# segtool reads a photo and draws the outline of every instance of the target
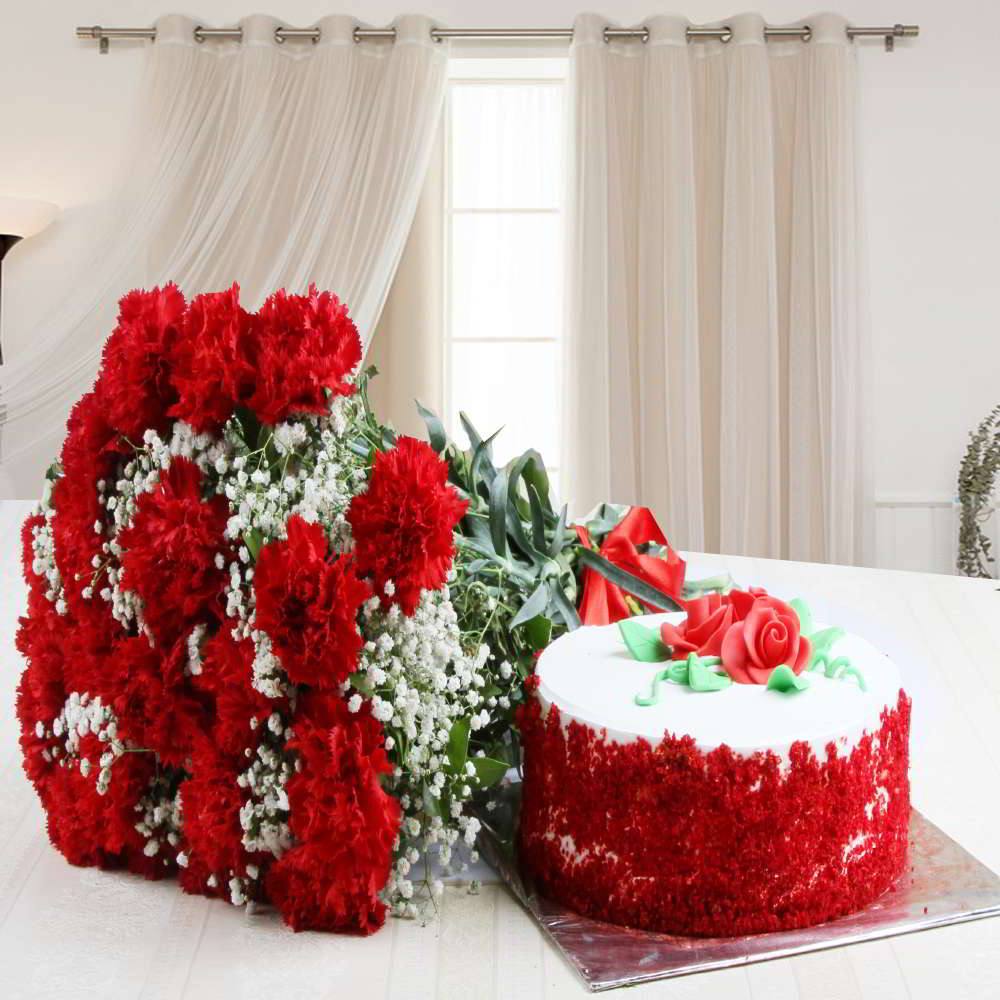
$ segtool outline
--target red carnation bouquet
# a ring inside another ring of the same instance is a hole
[[[472,849],[480,824],[470,811],[471,800],[506,772],[515,672],[482,642],[487,630],[470,628],[470,593],[482,588],[470,575],[455,576],[457,526],[473,497],[452,485],[440,448],[394,434],[376,421],[367,402],[359,336],[343,305],[330,293],[274,294],[256,314],[241,308],[238,288],[185,301],[176,286],[126,295],[95,386],[74,408],[60,460],[50,472],[42,505],[24,526],[24,569],[31,593],[16,641],[26,660],[17,701],[24,766],[46,809],[51,842],[74,864],[128,869],[154,879],[175,874],[184,890],[242,903],[270,900],[292,927],[368,933],[382,924],[387,909],[404,916],[441,891],[440,882],[410,871],[417,859],[432,854],[446,871]]]

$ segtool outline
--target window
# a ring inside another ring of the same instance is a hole
[[[530,446],[538,449],[545,460],[557,496],[561,441],[559,394],[563,299],[562,220],[565,59],[456,59],[451,62],[446,118],[445,223],[445,411],[451,434],[463,440],[458,413],[465,411],[483,437],[504,426],[493,446],[494,460],[501,465]]]

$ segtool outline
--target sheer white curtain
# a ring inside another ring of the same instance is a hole
[[[749,13],[728,19],[731,41],[686,42],[687,20],[673,16],[650,17],[648,42],[604,42],[605,18],[579,17],[571,50],[572,127],[565,388],[566,492],[578,510],[605,499],[650,505],[680,547],[771,557],[854,563],[869,560],[873,509],[865,434],[867,352],[858,210],[854,55],[841,16],[824,14],[809,19],[812,40],[765,41],[763,18]]]
[[[243,20],[243,41],[194,41],[194,20],[173,14],[159,20],[149,59],[132,156],[123,173],[128,178],[89,276],[37,330],[12,338],[22,346],[0,370],[1,488],[5,496],[39,495],[42,472],[59,449],[69,408],[92,384],[103,342],[114,323],[117,298],[130,288],[175,280],[188,295],[240,283],[245,304],[253,308],[276,287],[303,290],[311,281],[335,291],[347,304],[367,346],[409,231],[439,121],[446,75],[447,46],[431,41],[429,20],[412,15],[396,20],[396,41],[353,42],[354,19],[334,15],[319,21],[320,41],[274,41],[279,21],[259,15]]]

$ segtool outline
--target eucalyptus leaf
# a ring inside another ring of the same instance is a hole
[[[440,418],[431,410],[423,406],[419,400],[415,400],[417,409],[427,428],[430,444],[434,451],[440,454],[444,451],[447,444],[447,436]]]
[[[564,545],[567,532],[567,527],[568,505],[563,505],[554,531],[549,553],[553,557],[557,557],[561,552]]]
[[[532,619],[544,611],[549,599],[548,589],[544,583],[540,583],[516,613],[511,620],[508,628],[512,629]]]
[[[533,484],[528,483],[528,493],[531,513],[532,535],[535,547],[540,551],[544,551],[546,547],[544,514],[538,493]]]
[[[581,626],[581,622],[575,607],[567,598],[565,593],[555,580],[549,580],[549,589],[550,597],[564,623],[569,630],[575,630]]]
[[[507,556],[507,536],[506,521],[507,499],[507,478],[505,472],[499,471],[494,478],[490,487],[490,503],[489,518],[491,535],[494,548],[499,556]]]
[[[612,583],[637,597],[648,605],[667,611],[678,611],[683,609],[674,599],[642,579],[611,563],[592,549],[581,548],[579,555],[580,562],[585,566],[592,568]]]
[[[491,485],[496,475],[496,470],[492,463],[490,456],[492,442],[500,433],[503,428],[500,428],[486,439],[478,442],[475,448],[470,468],[470,484],[472,492],[478,493],[480,471],[482,473],[482,480],[487,486]]]

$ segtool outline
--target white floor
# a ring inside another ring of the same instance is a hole
[[[583,985],[502,887],[486,884],[477,896],[456,885],[446,890],[439,919],[425,927],[396,920],[368,939],[290,933],[272,914],[249,915],[228,905],[182,894],[173,883],[147,883],[131,876],[70,867],[48,844],[41,810],[20,769],[12,694],[21,665],[12,640],[24,599],[19,566],[19,524],[31,505],[9,501],[0,504],[0,640],[5,672],[0,695],[0,991],[3,998],[281,998],[498,998],[583,997]],[[818,616],[861,631],[901,662],[914,700],[913,795],[916,806],[992,868],[1000,870],[1000,598],[996,583],[933,575],[717,557],[692,558],[692,576],[727,567],[740,582],[764,585],[782,596],[804,596],[812,602]],[[950,998],[975,1000],[1000,997],[1000,920],[988,920],[909,936],[638,987],[626,996],[741,1000]]]

